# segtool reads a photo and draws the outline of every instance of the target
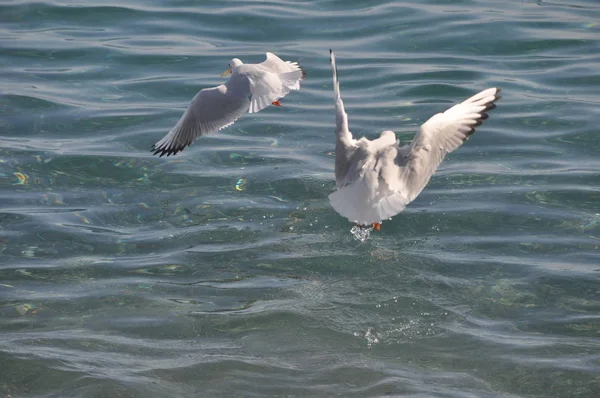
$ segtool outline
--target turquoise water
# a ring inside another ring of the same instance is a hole
[[[201,1],[139,1],[4,1],[0,7],[0,397],[261,397],[265,396],[560,397],[600,396],[600,110],[600,4],[595,0],[520,1]],[[420,197],[363,244],[350,236],[351,224],[331,210],[326,197],[333,189],[333,105],[328,48],[336,51],[343,95],[354,133],[371,137],[388,128],[408,142],[426,118],[487,87],[502,87],[504,96],[476,135],[447,159]],[[256,115],[247,115],[226,130],[202,139],[173,158],[152,157],[149,148],[173,126],[197,90],[221,83],[220,74],[235,55],[248,63],[262,62],[266,50],[302,63],[309,76],[300,89]],[[241,191],[235,188],[240,179],[247,181]]]

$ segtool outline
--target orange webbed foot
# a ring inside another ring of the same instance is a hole
[[[372,226],[374,230],[379,231],[381,230],[381,223],[372,223]]]
[[[280,107],[281,105],[281,104],[278,100],[273,102],[272,101],[272,105],[274,105]]]

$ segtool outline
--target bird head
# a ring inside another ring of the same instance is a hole
[[[234,69],[243,64],[243,63],[240,59],[236,58],[233,58],[230,62],[227,69],[221,74],[221,77],[226,77],[232,74]]]

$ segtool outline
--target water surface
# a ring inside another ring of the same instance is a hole
[[[594,0],[520,1],[227,1],[123,1],[117,2],[5,1],[0,7],[1,98],[0,109],[0,397],[378,396],[451,397],[592,397],[600,395],[600,144],[598,121],[600,99],[600,5]],[[502,87],[504,97],[477,134],[447,160],[418,199],[364,243],[353,241],[350,224],[331,209],[326,198],[333,189],[333,107],[328,48],[336,50],[343,95],[354,134],[372,136],[392,128],[402,141],[410,141],[418,126],[434,114],[487,87]],[[234,56],[251,63],[263,61],[265,50],[302,63],[309,75],[300,92],[291,93],[277,106],[243,118],[223,132],[203,138],[174,158],[153,157],[148,149],[172,127],[198,89],[220,84],[219,75]],[[239,179],[247,180],[242,190],[235,189]]]

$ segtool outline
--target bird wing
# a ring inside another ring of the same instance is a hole
[[[199,137],[203,135],[217,131],[232,124],[239,118],[248,111],[250,105],[249,94],[241,90],[229,90],[225,84],[216,87],[204,89],[197,93],[186,110],[177,123],[166,136],[152,146],[155,155],[159,153],[161,157],[166,154],[167,156],[177,154]]]
[[[298,69],[284,72],[279,72],[265,68],[261,64],[253,65],[243,65],[239,68],[244,75],[247,76],[250,82],[250,90],[252,95],[249,113],[256,113],[268,106],[273,102],[286,96],[298,83],[302,78],[302,70]]]
[[[259,64],[261,66],[273,72],[278,73],[282,73],[300,71],[300,79],[294,82],[290,89],[293,90],[298,90],[300,87],[299,81],[306,79],[306,71],[302,68],[298,62],[284,61],[274,54],[267,51],[265,61]]]
[[[345,110],[343,102],[341,98],[337,68],[335,58],[335,54],[330,49],[330,61],[332,69],[333,77],[334,99],[336,118],[335,137],[336,135],[335,162],[335,175],[338,188],[343,186],[349,182],[348,174],[351,167],[351,160],[357,148],[356,143],[349,129],[348,120],[348,116]]]
[[[488,118],[487,112],[495,107],[494,102],[499,99],[500,88],[489,88],[454,106],[442,113],[436,114],[423,124],[409,147],[397,148],[394,162],[388,161],[382,164],[381,175],[392,190],[400,192],[405,196],[408,203],[415,199],[424,188],[446,155],[455,150],[474,133],[476,127],[481,125],[482,121]]]

